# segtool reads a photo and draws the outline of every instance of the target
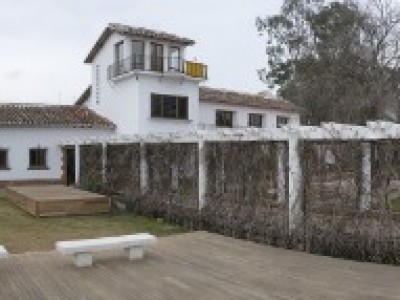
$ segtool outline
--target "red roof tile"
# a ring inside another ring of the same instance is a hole
[[[115,129],[116,126],[110,120],[99,115],[85,106],[61,105],[24,104],[18,103],[13,104],[0,104],[0,127],[62,127],[85,128],[110,129]]]
[[[271,110],[278,110],[290,112],[298,112],[298,107],[294,104],[286,100],[276,98],[272,99],[271,98],[267,98],[261,95],[247,93],[243,93],[239,92],[222,89],[217,89],[206,87],[200,87],[200,101],[205,102],[221,104],[237,106],[250,107]]]

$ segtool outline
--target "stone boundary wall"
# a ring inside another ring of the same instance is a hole
[[[286,248],[363,261],[396,264],[400,263],[400,126],[383,123],[371,123],[364,127],[335,124],[326,124],[321,127],[290,127],[268,131],[227,130],[186,136],[140,137],[122,141],[87,142],[80,144],[80,185],[84,188],[94,179],[101,184],[99,190],[112,197],[115,202],[138,214],[163,219],[193,229],[200,229]]]

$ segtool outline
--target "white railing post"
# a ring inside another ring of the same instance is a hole
[[[146,144],[142,142],[140,144],[140,184],[141,194],[145,194],[147,192],[148,186],[149,174],[147,158],[146,151]]]
[[[303,210],[302,179],[302,174],[300,158],[299,152],[298,145],[299,140],[297,136],[289,139],[289,172],[288,176],[289,194],[288,208],[289,212],[289,231],[293,231],[302,223],[304,214]]]
[[[204,207],[205,203],[206,187],[206,178],[207,174],[206,165],[206,159],[204,141],[199,139],[198,144],[198,178],[199,206],[199,210],[200,210]]]
[[[107,148],[107,144],[106,143],[102,143],[102,184],[105,185],[107,180]]]
[[[283,142],[278,142],[277,145],[277,179],[276,177],[277,183],[277,199],[279,203],[282,203],[286,201],[286,156],[286,146],[287,144]]]
[[[361,193],[360,210],[363,211],[368,210],[370,207],[372,198],[371,194],[372,190],[372,179],[371,156],[371,142],[362,142],[361,145],[362,156],[361,185]]]
[[[75,144],[75,185],[78,186],[80,185],[80,148],[79,144]]]

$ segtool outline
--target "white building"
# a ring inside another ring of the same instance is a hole
[[[64,138],[77,139],[95,136],[109,136],[115,133],[115,125],[107,119],[84,107],[76,106],[17,104],[0,104],[0,187],[9,184],[21,181],[28,182],[61,182],[69,183],[74,182],[74,175],[75,149],[60,148],[60,140]]]
[[[280,99],[273,99],[263,96],[224,90],[219,90],[201,86],[208,76],[206,64],[185,60],[185,48],[194,44],[193,40],[162,32],[116,24],[110,24],[101,35],[85,60],[92,68],[92,84],[76,103],[82,104],[113,121],[117,126],[117,132],[123,134],[142,134],[152,132],[164,132],[187,131],[199,128],[232,127],[276,127],[286,123],[299,124],[299,116],[293,103]]]
[[[185,60],[185,48],[194,44],[193,40],[168,33],[116,24],[110,24],[102,33],[85,60],[92,67],[92,83],[73,106],[47,105],[7,104],[0,105],[0,186],[17,182],[74,182],[77,155],[74,148],[61,148],[60,140],[80,140],[95,136],[99,137],[103,136],[192,131],[197,129],[221,127],[252,127],[275,128],[285,124],[299,124],[299,116],[295,106],[287,101],[264,96],[208,88],[200,85],[209,77],[206,64]]]

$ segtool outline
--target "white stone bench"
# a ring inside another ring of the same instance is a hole
[[[8,257],[8,253],[4,246],[1,246],[0,244],[0,259],[2,258],[6,258]]]
[[[129,235],[82,240],[66,241],[62,241],[56,242],[56,250],[61,253],[67,255],[73,255],[74,259],[74,264],[79,267],[88,266],[92,266],[93,257],[92,253],[105,250],[119,249],[123,249],[131,260],[143,258],[143,248],[156,242],[156,237],[146,233],[140,233],[142,234]]]

